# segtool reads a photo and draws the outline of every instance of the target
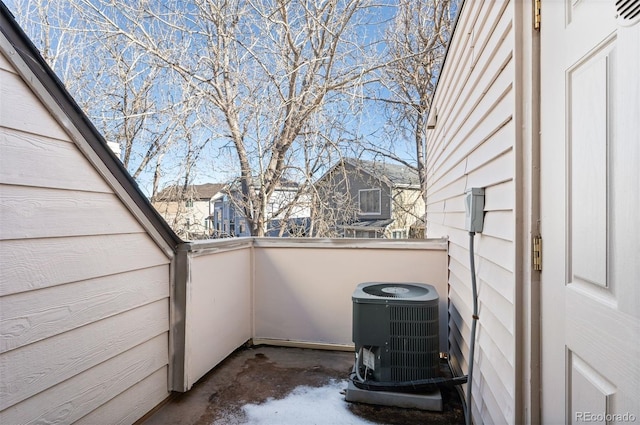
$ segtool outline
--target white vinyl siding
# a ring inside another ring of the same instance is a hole
[[[515,199],[516,139],[514,87],[514,55],[513,4],[506,1],[466,1],[451,44],[434,99],[438,115],[436,127],[428,131],[427,152],[428,187],[427,192],[427,237],[449,236],[449,290],[450,306],[449,339],[452,362],[460,374],[467,374],[470,327],[472,320],[472,296],[469,263],[469,236],[465,228],[464,191],[473,187],[485,187],[484,231],[475,237],[476,262],[479,290],[479,317],[473,383],[473,415],[475,423],[515,423],[516,384],[515,265],[516,240]]]
[[[167,397],[170,259],[119,198],[106,179],[99,173],[17,73],[6,57],[0,54],[0,247],[0,374],[0,423],[69,423],[77,421],[88,423],[132,423]]]

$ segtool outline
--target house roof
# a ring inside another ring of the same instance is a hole
[[[151,225],[159,237],[174,250],[182,241],[154,208],[115,154],[109,147],[103,137],[65,88],[63,84],[43,58],[38,50],[16,21],[13,15],[2,1],[0,4],[0,30],[22,62],[16,69],[33,89],[34,83],[25,73],[32,73],[37,80],[65,115],[60,124],[66,128],[73,127],[85,142],[89,149],[97,155],[97,161],[101,161],[123,191],[116,191],[122,194],[121,198],[125,204],[134,209],[146,219],[144,225]],[[93,155],[88,155],[84,152],[88,159],[94,161]],[[45,93],[39,93],[34,89],[40,98]],[[61,117],[55,117],[60,121]]]
[[[181,186],[175,185],[167,186],[156,195],[153,200],[156,201],[178,201],[182,198],[187,198],[199,200],[209,200],[225,188],[226,184],[222,183],[204,183],[206,184],[192,185],[188,185],[184,197],[177,196],[181,193]]]
[[[350,224],[344,225],[339,226],[346,229],[365,230],[383,230],[392,223],[393,223],[394,219],[384,219],[380,220],[360,220]]]
[[[332,167],[320,180],[324,179],[325,176],[329,175],[337,168],[347,164],[355,168],[356,170],[364,172],[379,180],[383,181],[393,187],[407,186],[412,187],[412,186],[419,187],[419,177],[416,169],[400,164],[393,164],[377,161],[357,159],[355,158],[344,158]]]

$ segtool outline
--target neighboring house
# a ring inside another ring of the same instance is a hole
[[[244,215],[238,205],[239,203],[234,201],[234,196],[238,196],[237,192],[230,193],[226,187],[225,190],[221,191],[210,199],[210,204],[209,208],[211,213],[208,219],[211,224],[212,232],[212,237],[217,238],[250,236],[250,229]]]
[[[271,196],[266,213],[267,219],[265,236],[277,237],[300,236],[307,236],[310,211],[309,195],[297,193],[300,189],[297,183],[285,180],[275,190]],[[251,230],[243,210],[240,190],[237,182],[228,185],[211,199],[210,209],[211,213],[210,219],[214,237],[239,237],[251,235]],[[253,187],[257,190],[257,184]]]
[[[427,237],[449,237],[450,357],[459,374],[467,373],[472,307],[468,233],[465,229],[464,191],[474,187],[485,188],[484,230],[475,237],[475,259],[479,289],[479,316],[471,406],[475,423],[575,423],[598,420],[604,423],[640,419],[640,273],[639,269],[640,143],[640,1],[542,1],[539,15],[530,1],[467,1],[463,2],[432,102],[427,143]]]
[[[105,141],[91,124],[17,24],[4,4],[0,2],[0,423],[133,423],[169,396],[170,359],[174,356],[170,348],[170,295],[176,247],[181,241],[155,211]]]
[[[211,225],[210,217],[212,213],[210,209],[211,199],[218,195],[225,185],[223,184],[207,183],[196,185],[189,185],[185,188],[177,185],[172,185],[165,188],[152,198],[152,204],[180,237],[186,240],[203,239],[211,238],[215,230]]]
[[[346,158],[336,164],[315,183],[316,195],[314,206],[314,227],[319,235],[326,233],[333,236],[364,238],[393,238],[400,239],[419,234],[424,213],[424,202],[421,195],[417,171],[402,165]]]

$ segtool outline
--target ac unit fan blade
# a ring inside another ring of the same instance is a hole
[[[413,285],[385,283],[385,284],[370,285],[363,288],[364,292],[370,295],[386,298],[412,298],[425,295],[430,291],[422,287]]]

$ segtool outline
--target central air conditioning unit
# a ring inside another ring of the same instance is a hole
[[[439,390],[428,396],[421,394],[395,394],[393,390],[395,383],[400,384],[439,377],[440,352],[439,347],[439,320],[438,307],[439,299],[436,289],[431,285],[419,283],[402,283],[368,282],[359,284],[352,295],[353,307],[353,341],[355,345],[356,355],[352,381],[349,385],[346,396],[348,401],[436,410],[442,410],[442,402]],[[366,383],[379,383],[389,387],[384,393],[366,390]]]
[[[439,366],[439,335],[438,306],[439,298],[434,286],[415,283],[364,283],[358,285],[352,297],[353,303],[353,340],[357,353],[362,352],[363,358],[361,364],[368,368],[374,380],[384,382],[397,382],[431,378],[438,374]]]

